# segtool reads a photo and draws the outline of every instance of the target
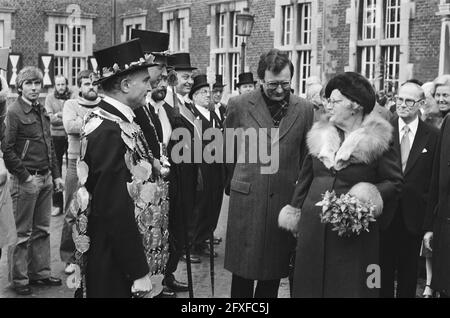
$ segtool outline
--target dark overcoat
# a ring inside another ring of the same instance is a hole
[[[88,298],[132,298],[131,289],[133,282],[149,273],[149,268],[145,254],[142,239],[135,220],[135,206],[127,188],[127,182],[131,182],[131,174],[126,165],[124,157],[126,150],[125,144],[121,137],[122,132],[118,124],[108,120],[104,120],[92,133],[87,136],[87,146],[84,160],[89,167],[89,176],[85,187],[92,196],[91,205],[91,212],[88,218],[88,235],[91,241],[87,257],[86,289]],[[103,101],[98,106],[106,111],[127,121],[126,117],[112,106]]]
[[[308,135],[309,154],[302,169],[290,206],[301,209],[296,254],[293,296],[310,298],[333,297],[377,297],[379,292],[377,288],[369,288],[367,281],[373,269],[368,266],[379,264],[379,227],[378,222],[371,223],[369,230],[355,237],[346,238],[338,236],[337,232],[332,231],[330,225],[322,224],[319,216],[321,208],[315,204],[322,200],[322,193],[334,190],[338,196],[347,193],[356,185],[364,187],[353,195],[376,202],[380,211],[383,204],[396,199],[402,183],[402,174],[398,159],[398,153],[393,150],[392,139],[392,127],[389,122],[376,115],[371,115],[366,118],[361,127],[348,135],[343,142],[335,126],[328,122],[319,122],[315,124]]]
[[[275,280],[288,276],[290,256],[295,247],[295,241],[291,234],[278,227],[277,219],[280,209],[290,201],[301,165],[307,152],[306,147],[306,135],[313,123],[313,106],[305,100],[294,95],[290,96],[289,105],[286,115],[281,121],[279,129],[276,129],[261,90],[231,98],[228,103],[225,124],[226,134],[230,128],[242,128],[250,133],[253,128],[258,141],[245,142],[245,147],[238,153],[245,154],[246,161],[242,160],[235,165],[228,165],[227,172],[230,183],[230,193],[225,258],[225,268],[234,274],[244,278],[256,280]],[[268,168],[269,164],[265,163],[259,154],[255,160],[251,160],[249,156],[254,155],[253,151],[263,153],[269,148],[273,149],[270,169],[262,170],[263,167]],[[273,129],[278,132],[278,136],[269,132]],[[235,152],[227,147],[226,153]]]
[[[427,209],[427,214],[424,225],[424,230],[428,232],[432,231],[434,235],[432,243],[433,253],[433,274],[431,287],[435,290],[443,292],[448,295],[450,291],[450,203],[449,199],[450,183],[450,118],[448,114],[444,119],[442,125],[435,158],[433,165],[433,174],[430,188],[429,203]]]

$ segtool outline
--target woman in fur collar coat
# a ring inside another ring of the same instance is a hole
[[[379,264],[379,222],[370,223],[369,232],[363,232],[359,236],[348,238],[338,236],[336,232],[331,231],[330,225],[322,224],[319,215],[322,208],[315,205],[322,200],[322,193],[333,190],[339,195],[349,192],[361,200],[366,201],[371,200],[376,206],[376,219],[380,217],[388,201],[396,200],[402,181],[402,175],[398,154],[391,145],[393,127],[378,114],[370,114],[375,104],[375,93],[369,82],[359,74],[348,72],[336,76],[327,85],[325,94],[331,105],[331,116],[328,120],[317,122],[309,132],[307,140],[309,152],[301,171],[291,203],[283,208],[279,217],[279,225],[293,232],[298,238],[295,267],[293,297],[378,297],[380,285],[380,268],[370,266]]]

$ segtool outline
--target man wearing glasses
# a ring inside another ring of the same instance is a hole
[[[231,98],[228,104],[225,125],[225,129],[234,129],[243,128],[251,132],[255,131],[258,139],[257,144],[272,151],[272,156],[278,160],[278,169],[274,169],[268,174],[263,174],[261,168],[269,166],[259,159],[256,163],[247,162],[235,164],[227,164],[227,192],[230,196],[225,257],[225,268],[232,272],[231,298],[277,298],[280,279],[289,275],[290,256],[295,247],[294,237],[290,233],[279,228],[277,220],[279,212],[291,199],[300,168],[307,152],[305,137],[313,122],[313,106],[305,100],[291,94],[291,80],[294,73],[294,67],[286,54],[275,49],[261,55],[257,72],[262,84],[260,89]],[[252,148],[248,142],[241,150],[245,153],[242,158],[250,158],[255,154],[250,152]],[[227,153],[235,153],[233,149],[226,149]],[[254,280],[258,282],[254,293]],[[278,136],[274,136],[273,130],[278,131]],[[267,133],[272,134],[271,138],[267,138]],[[279,148],[274,149],[275,143]]]
[[[387,220],[387,226],[381,235],[381,267],[382,271],[381,288],[381,297],[391,298],[395,295],[399,298],[414,298],[416,294],[417,277],[419,256],[423,232],[424,221],[433,163],[434,154],[437,148],[438,130],[420,119],[420,108],[424,102],[425,96],[423,89],[415,82],[405,82],[400,88],[395,100],[398,117],[392,121],[394,128],[394,146],[400,155],[399,162],[402,168],[404,181],[402,191],[398,203],[391,220]],[[397,288],[395,294],[394,289],[395,276],[397,272]]]

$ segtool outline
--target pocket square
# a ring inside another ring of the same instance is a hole
[[[427,153],[428,152],[426,148],[424,148],[422,152],[423,153]]]

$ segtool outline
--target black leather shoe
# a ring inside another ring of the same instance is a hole
[[[17,285],[13,287],[13,289],[16,293],[17,294],[23,296],[31,295],[32,293],[32,291],[29,285]]]
[[[195,254],[190,254],[190,260],[191,264],[197,264],[201,263],[201,261],[200,256],[199,256]],[[184,261],[186,261],[186,257],[184,254],[182,257],[183,262]]]
[[[166,286],[164,286],[161,292],[156,296],[153,298],[176,298],[176,294],[173,290]]]
[[[30,280],[30,285],[37,286],[61,286],[62,284],[62,283],[61,279],[53,277],[50,277],[48,278],[36,280]]]
[[[175,278],[166,277],[168,278],[164,278],[162,282],[163,286],[167,287],[168,288],[174,292],[185,292],[189,290],[188,285],[187,283],[177,281]]]

